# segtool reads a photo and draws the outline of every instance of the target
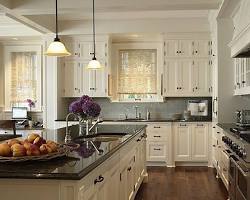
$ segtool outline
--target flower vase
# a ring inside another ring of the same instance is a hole
[[[88,135],[89,135],[89,129],[92,123],[92,120],[90,119],[86,119],[85,122],[86,126],[86,130],[85,134]]]

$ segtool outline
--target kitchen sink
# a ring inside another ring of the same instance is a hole
[[[97,141],[102,142],[106,142],[118,140],[118,139],[123,137],[124,136],[128,134],[125,133],[97,133],[99,134],[95,134],[86,136],[80,136],[74,139],[74,142],[79,143],[88,141],[99,142]]]

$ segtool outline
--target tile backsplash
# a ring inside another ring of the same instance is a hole
[[[122,103],[112,102],[107,98],[95,98],[94,100],[98,103],[99,103],[102,109],[101,113],[101,117],[105,119],[121,119],[125,118],[125,114],[130,118],[135,118],[135,106],[138,106],[138,113],[141,113],[142,118],[146,118],[146,114],[147,108],[150,112],[150,114],[152,119],[167,118],[171,118],[173,114],[178,113],[183,113],[183,111],[187,109],[187,104],[188,100],[208,100],[209,102],[209,106],[208,110],[209,110],[208,118],[212,120],[212,106],[211,104],[212,98],[199,98],[196,97],[192,98],[168,98],[164,100],[166,101],[159,103],[156,102],[152,103]],[[74,100],[73,98],[72,101]]]

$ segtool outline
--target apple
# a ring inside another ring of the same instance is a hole
[[[10,147],[15,144],[20,144],[21,142],[17,139],[12,139],[8,141],[8,144]]]
[[[39,137],[39,135],[34,133],[30,134],[29,134],[27,138],[28,142],[33,143],[34,140],[38,137]]]
[[[23,144],[23,146],[24,146],[26,150],[30,149],[30,148],[32,144],[27,141],[26,140]]]
[[[45,141],[42,137],[38,137],[34,139],[36,140],[33,141],[33,144],[37,145],[39,147],[46,142]]]
[[[37,145],[33,144],[31,144],[29,148],[26,150],[26,154],[29,156],[37,156],[41,154],[39,150],[39,147]]]
[[[12,154],[14,157],[19,157],[27,155],[26,154],[26,150],[24,146],[20,144],[15,144],[11,146]]]
[[[1,143],[0,146],[0,156],[11,156],[11,149],[9,145],[7,144],[9,143],[4,142],[6,143]]]
[[[53,152],[57,151],[58,147],[57,143],[56,143],[52,141],[47,141],[47,145],[51,148],[52,152]]]

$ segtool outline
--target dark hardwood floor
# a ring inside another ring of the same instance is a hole
[[[220,179],[218,181],[215,177],[215,173],[214,169],[209,168],[205,167],[178,167],[174,168],[158,167],[149,167],[148,169],[149,179],[148,183],[143,183],[139,190],[135,200],[227,200],[227,191]]]

